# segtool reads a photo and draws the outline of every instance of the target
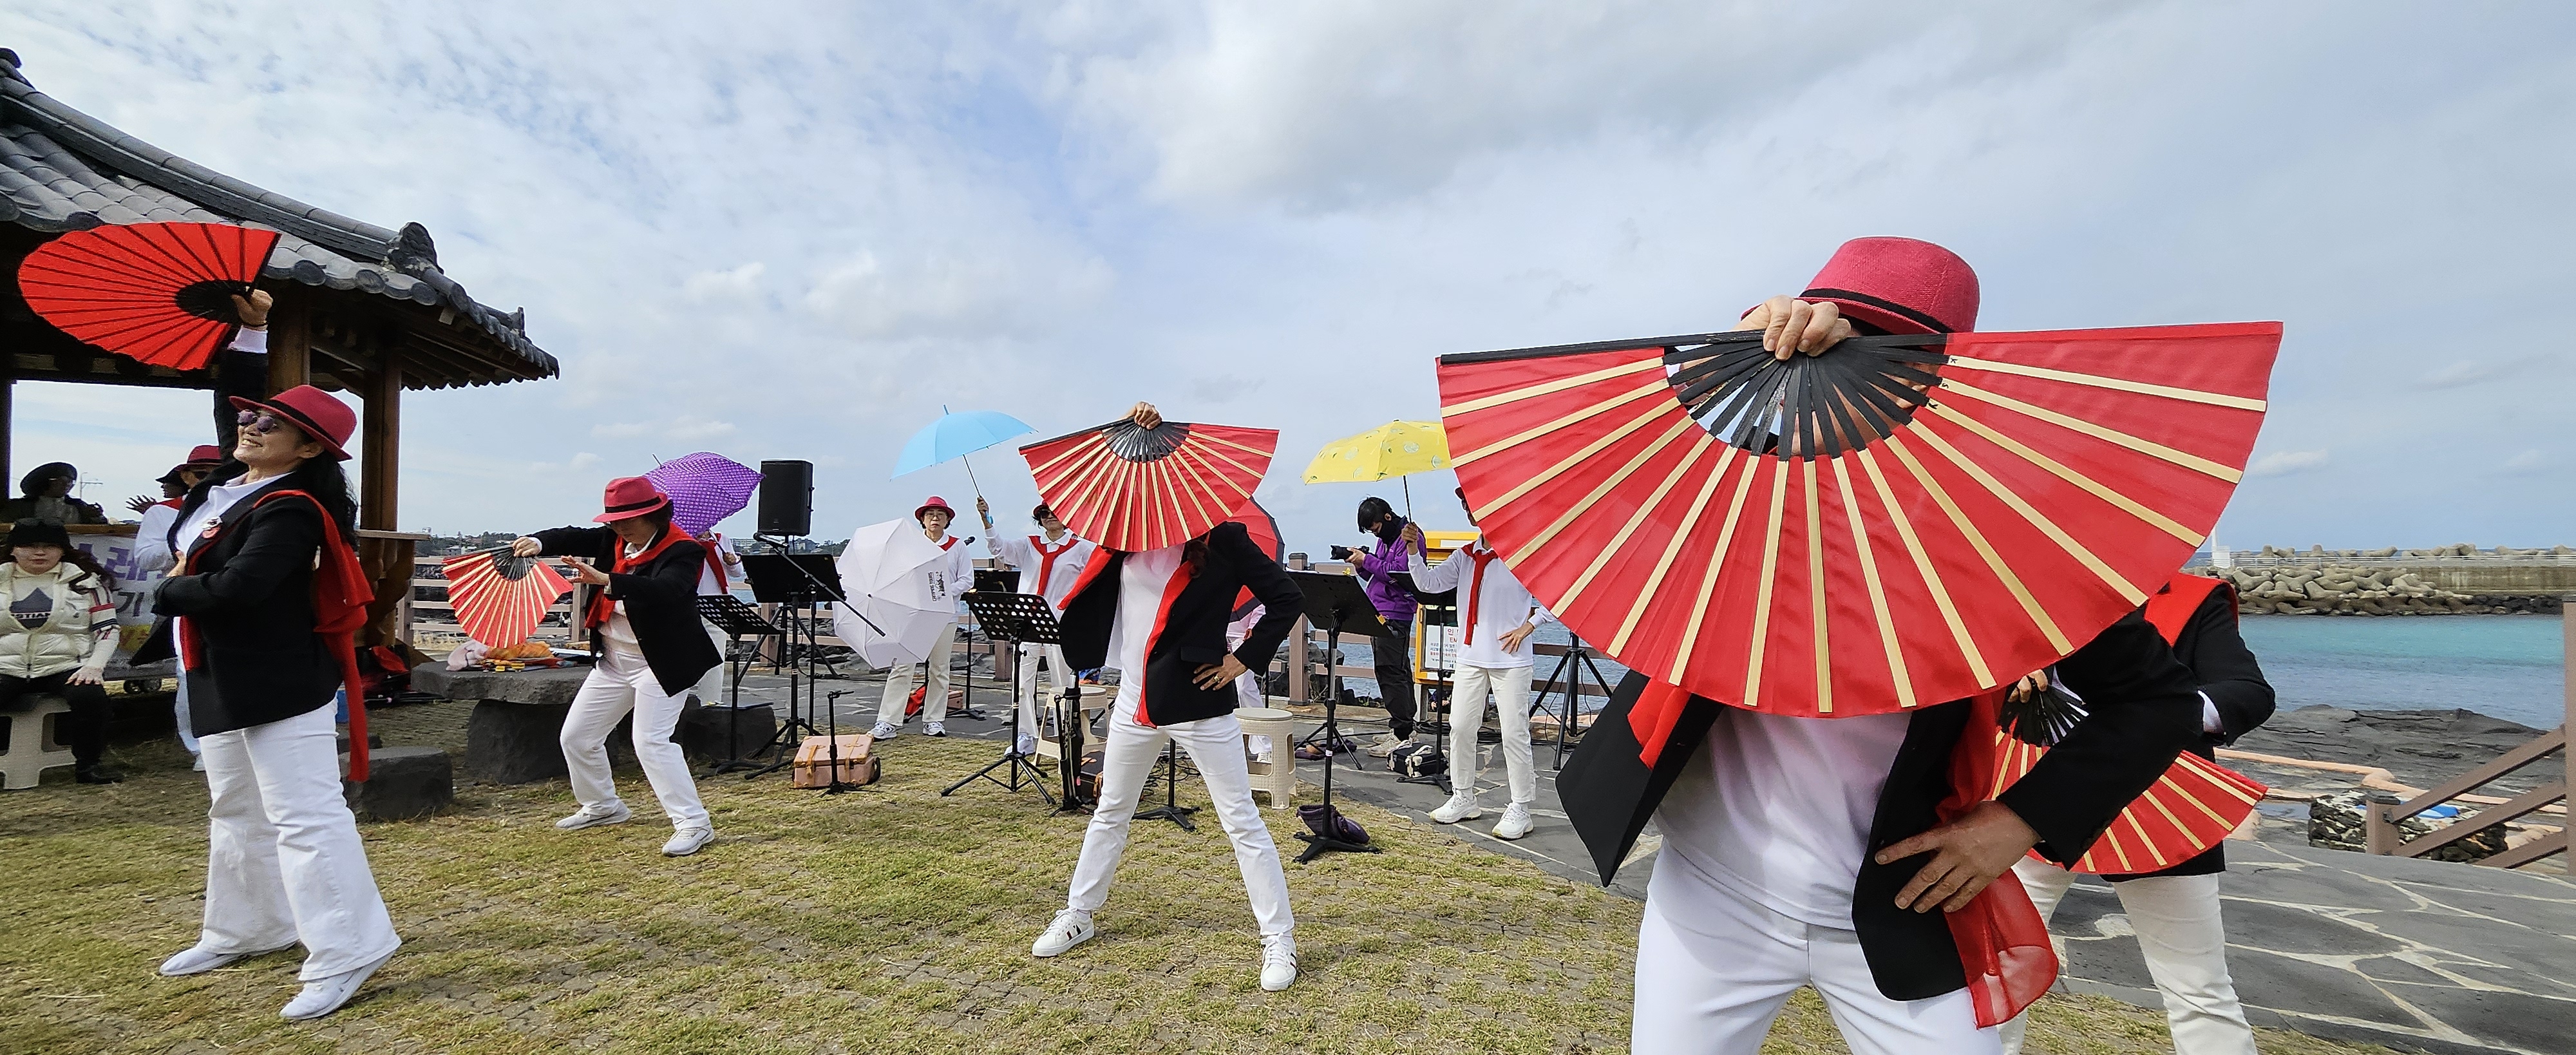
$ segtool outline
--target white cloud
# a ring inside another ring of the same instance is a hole
[[[2308,471],[2324,466],[2328,461],[2328,450],[2306,450],[2301,451],[2276,452],[2253,458],[2246,470],[2247,477],[2267,477],[2288,475]]]
[[[851,336],[863,339],[980,338],[1043,333],[1060,315],[1088,304],[1112,285],[1108,264],[1065,247],[1023,242],[982,248],[936,247],[897,262],[865,250],[822,273],[804,298],[806,308],[838,323]]]
[[[737,431],[736,425],[728,421],[706,419],[693,415],[683,414],[675,418],[653,422],[605,423],[592,426],[590,432],[593,437],[607,439],[659,439],[685,443],[731,435]]]
[[[2557,460],[2546,452],[2534,448],[2521,451],[2503,460],[2497,467],[2497,472],[2506,475],[2534,475],[2553,468]]]
[[[2470,358],[2455,359],[2424,375],[2417,382],[2418,387],[2429,390],[2439,390],[2463,387],[2494,381],[2527,377],[2545,361],[2541,356],[2527,356],[2502,360]]]
[[[758,294],[760,279],[766,269],[764,262],[752,261],[731,269],[702,271],[690,275],[683,283],[683,296],[694,302],[749,300]]]

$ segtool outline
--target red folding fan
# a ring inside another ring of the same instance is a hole
[[[1444,357],[1438,367],[1444,419],[1460,482],[1488,541],[1567,627],[1631,668],[1712,699],[1767,712],[1805,716],[1879,713],[1966,697],[2057,661],[2137,605],[2200,545],[2233,491],[2259,428],[2281,328],[2277,322],[2121,329],[1850,338],[1820,355],[1774,360],[1755,330]]]
[[[448,557],[441,564],[448,581],[448,595],[461,628],[474,640],[496,647],[528,640],[550,606],[572,588],[567,579],[535,558],[512,557],[505,548]]]
[[[224,224],[163,222],[106,226],[68,233],[43,245],[26,257],[19,270],[20,287],[29,306],[53,325],[81,341],[148,363],[188,371],[206,364],[238,318],[229,297],[248,293],[280,235],[274,231]]]
[[[2150,789],[2122,811],[2105,832],[2076,863],[2073,870],[2093,874],[2124,875],[2158,871],[2178,865],[2215,846],[2244,821],[2269,790],[2262,784],[2186,751]],[[2048,750],[1998,730],[1997,767],[1992,794],[1999,795],[2028,772]]]
[[[1123,420],[1020,448],[1044,501],[1073,532],[1109,549],[1138,552],[1186,542],[1229,519],[1246,506],[1274,456],[1277,430],[1169,422],[1149,430]]]

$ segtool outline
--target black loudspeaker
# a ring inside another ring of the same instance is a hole
[[[801,460],[764,460],[759,467],[763,476],[758,493],[757,532],[762,535],[802,537],[810,534],[811,522],[813,465]]]

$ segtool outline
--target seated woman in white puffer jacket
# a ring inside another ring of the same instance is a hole
[[[67,717],[78,782],[90,784],[113,783],[121,779],[103,766],[109,708],[102,675],[118,643],[119,629],[112,576],[87,553],[72,547],[63,525],[23,519],[8,534],[9,562],[0,563],[0,712],[23,708],[35,694],[60,696],[72,708]]]

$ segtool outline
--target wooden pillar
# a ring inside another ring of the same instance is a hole
[[[268,344],[268,394],[273,395],[309,382],[312,350],[312,324],[311,309],[300,290],[280,290],[271,313]]]
[[[362,409],[360,527],[387,531],[398,530],[398,482],[400,402],[403,380],[403,366],[398,349],[385,350],[378,372],[365,379],[360,395]]]

